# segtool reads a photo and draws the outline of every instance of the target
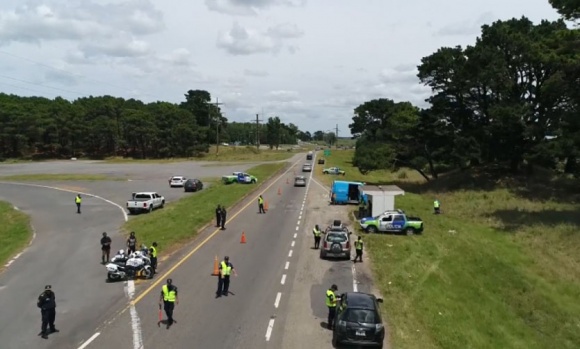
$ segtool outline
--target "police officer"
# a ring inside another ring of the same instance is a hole
[[[335,293],[338,289],[337,285],[333,284],[326,292],[326,304],[328,308],[329,312],[328,313],[328,329],[332,330],[333,328],[334,320],[336,315],[337,299],[339,298]]]
[[[259,212],[260,214],[262,213],[266,213],[266,211],[264,209],[264,200],[261,194],[258,199],[259,208]]]
[[[215,211],[216,217],[216,227],[220,227],[221,225],[221,206],[218,204]]]
[[[55,295],[51,289],[51,285],[46,285],[44,292],[39,295],[37,305],[41,309],[42,323],[41,332],[40,334],[43,339],[48,339],[48,334],[58,332],[60,331],[55,328],[55,317],[56,313],[55,308],[56,308]],[[48,327],[50,328],[50,332],[47,331]]]
[[[175,321],[173,318],[173,313],[175,305],[179,303],[178,298],[178,294],[177,287],[172,283],[172,279],[168,278],[165,285],[163,285],[162,288],[159,301],[159,305],[161,305],[163,301],[164,308],[167,318],[167,330]]]
[[[153,274],[157,273],[156,272],[157,266],[157,260],[158,262],[157,255],[157,243],[153,241],[152,245],[149,250],[151,258],[150,257],[151,262],[151,266],[153,270]]]
[[[221,230],[225,230],[226,229],[225,226],[227,216],[227,212],[224,205],[223,207],[222,205],[221,210]]]
[[[440,203],[438,199],[435,199],[434,204],[434,214],[440,214]]]
[[[112,240],[111,239],[107,234],[108,233],[104,232],[103,231],[101,241],[100,239],[102,254],[102,264],[108,263],[110,258],[110,253]]]
[[[321,238],[321,231],[319,227],[319,225],[315,225],[315,228],[313,229],[314,241],[314,249],[319,249],[320,242]]]
[[[77,207],[77,213],[80,214],[81,214],[81,207],[82,199],[80,194],[77,194],[76,198],[75,196],[75,203]]]
[[[135,232],[131,232],[129,237],[127,240],[127,255],[131,255],[130,254],[135,252],[136,250],[137,242],[135,234]]]
[[[232,272],[237,276],[237,274],[232,263],[229,262],[229,257],[225,256],[223,262],[222,260],[219,267],[218,284],[218,288],[216,292],[216,299],[222,296],[228,296],[230,280],[230,276]]]
[[[363,248],[364,244],[360,235],[356,241],[355,240],[354,246],[355,244],[355,249],[356,255],[354,260],[355,264],[358,258],[359,259],[361,263],[362,261]]]

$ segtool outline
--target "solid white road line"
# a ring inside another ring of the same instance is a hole
[[[269,341],[271,336],[275,320],[274,319],[270,319],[268,325],[267,331],[265,337],[266,337],[266,341]]]
[[[286,274],[283,274],[281,280],[281,284],[284,285],[286,280]]]
[[[288,270],[290,262],[288,260],[285,265],[285,270]]]
[[[81,345],[78,349],[84,349],[93,341],[100,335],[100,332],[97,332]]]
[[[279,307],[279,305],[281,298],[281,294],[282,296],[281,292],[278,292],[276,298],[274,305],[276,309],[277,308]]]
[[[356,276],[356,269],[354,264],[353,263],[351,270],[352,270],[353,284],[353,292],[358,292],[358,284]]]
[[[288,256],[288,257],[292,257],[293,251],[294,250],[290,250]]]

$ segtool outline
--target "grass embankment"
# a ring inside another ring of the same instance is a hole
[[[201,157],[183,158],[157,159],[136,159],[116,157],[107,159],[102,163],[167,163],[187,161],[214,161],[245,162],[279,161],[288,159],[298,152],[303,150],[290,148],[293,146],[281,146],[280,150],[263,148],[258,150],[253,146],[220,146],[216,155],[216,147],[212,146],[207,154]]]
[[[28,216],[17,210],[10,204],[6,202],[0,201],[0,242],[0,269],[4,266],[9,259],[25,247],[31,239],[32,231]]]
[[[218,181],[200,192],[169,204],[164,208],[149,214],[144,214],[131,219],[123,226],[126,232],[135,231],[139,240],[148,245],[155,241],[159,244],[159,251],[165,251],[170,250],[179,244],[187,241],[196,236],[199,229],[215,218],[215,209],[218,204],[224,205],[229,208],[236,203],[244,196],[256,188],[256,185],[248,185],[236,184],[226,185]],[[247,171],[258,178],[259,182],[264,183],[287,164],[283,163],[271,163],[256,166]],[[230,218],[232,213],[228,212]]]
[[[350,163],[352,151],[333,151],[324,167],[338,166],[346,170],[345,180],[362,180],[366,182],[395,184],[408,192],[396,198],[396,206],[423,219],[426,229],[423,236],[365,235],[366,246],[372,259],[374,278],[384,297],[384,312],[390,327],[393,348],[435,348],[456,349],[473,348],[580,348],[580,233],[580,207],[578,203],[578,182],[555,181],[542,173],[533,177],[497,181],[498,173],[474,172],[449,174],[425,185],[414,172],[404,171],[394,174],[386,172],[363,177]],[[432,215],[432,202],[436,197],[442,202],[442,215]],[[318,176],[323,178],[317,166]]]
[[[20,175],[13,175],[0,177],[0,180],[13,181],[126,181],[128,178],[118,177],[114,177],[105,175],[95,174],[22,174]]]

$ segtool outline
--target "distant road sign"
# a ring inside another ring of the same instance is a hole
[[[327,149],[328,150],[324,150],[324,156],[328,156],[331,155],[331,151]]]

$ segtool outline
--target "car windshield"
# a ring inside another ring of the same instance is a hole
[[[332,232],[327,234],[327,241],[332,242],[346,242],[347,240],[347,236],[343,233],[332,233]]]
[[[378,319],[375,312],[376,311],[364,309],[347,309],[344,315],[343,320],[348,322],[376,324]]]

